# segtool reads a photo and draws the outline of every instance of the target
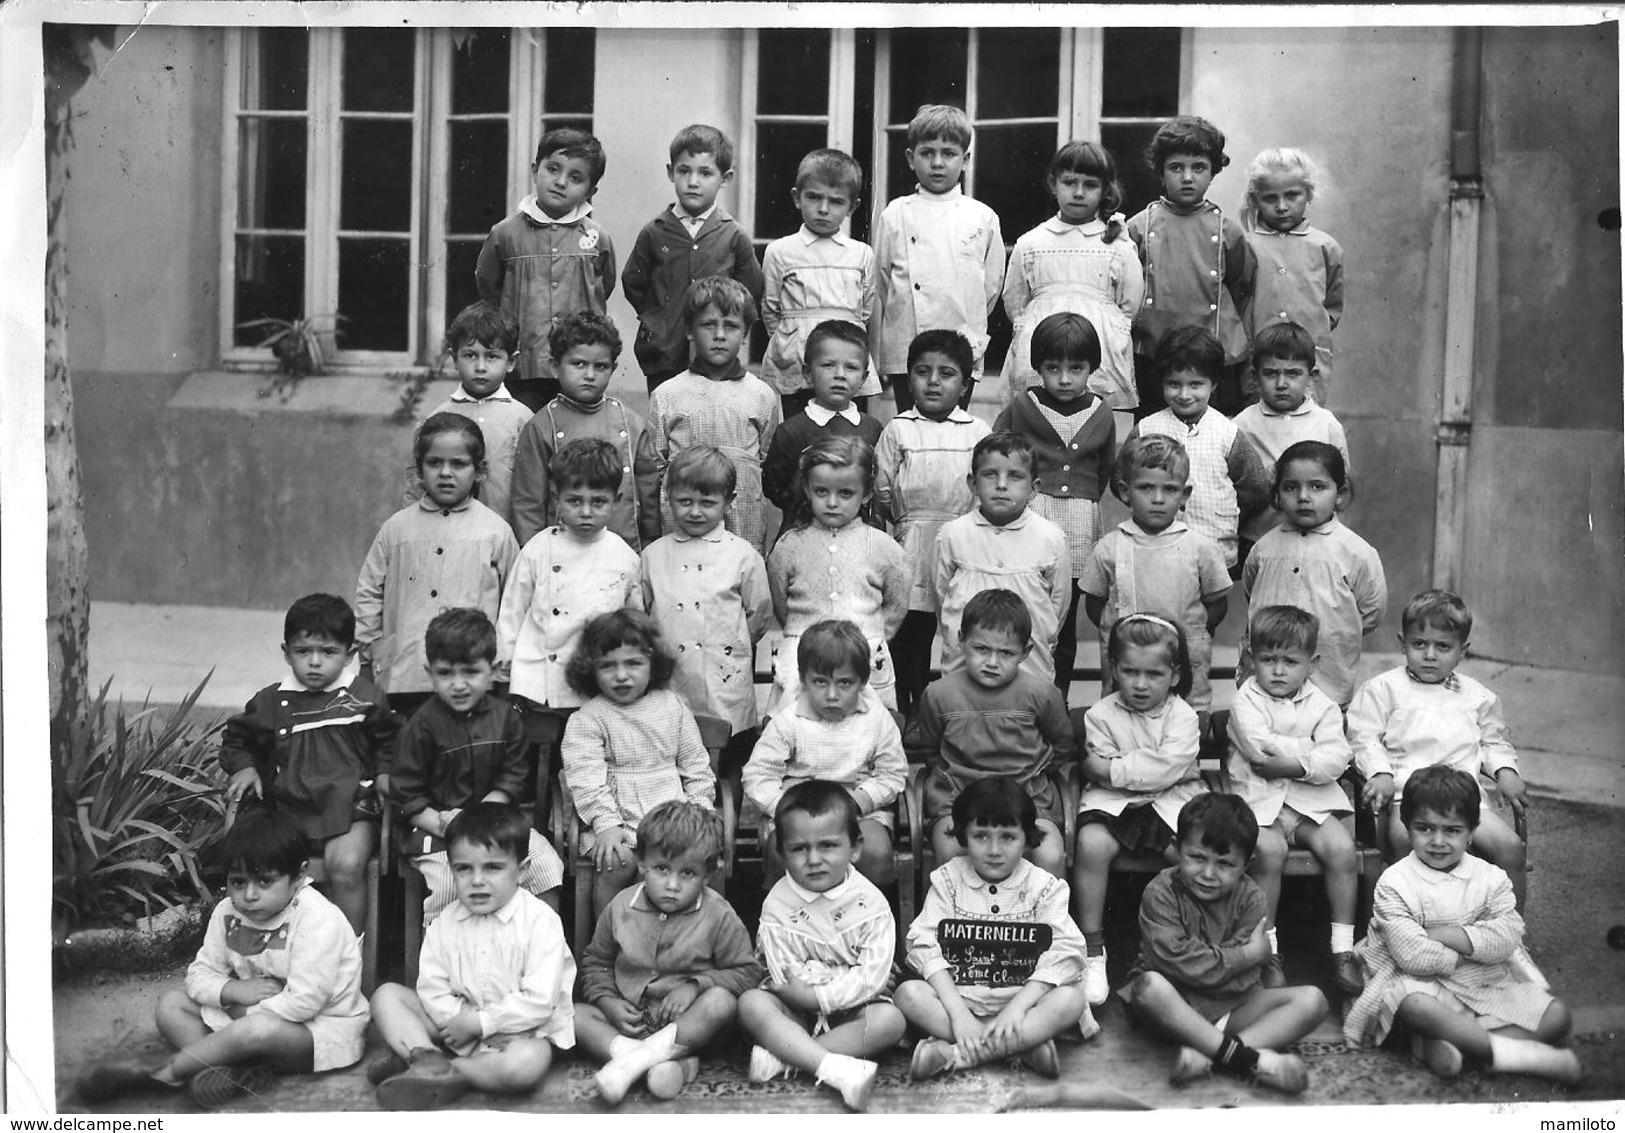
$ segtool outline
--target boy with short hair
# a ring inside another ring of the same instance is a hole
[[[1325,996],[1314,986],[1265,988],[1259,975],[1268,953],[1266,900],[1260,888],[1244,874],[1259,831],[1252,813],[1242,798],[1227,794],[1203,794],[1187,802],[1179,813],[1176,841],[1177,863],[1157,875],[1147,886],[1140,904],[1141,958],[1120,993],[1130,1014],[1181,1044],[1170,1078],[1176,1085],[1215,1071],[1287,1093],[1301,1093],[1308,1085],[1308,1071],[1299,1057],[1278,1051],[1310,1033],[1329,1012]]]
[[[868,341],[862,326],[838,318],[820,322],[807,336],[804,377],[810,384],[811,398],[795,416],[787,418],[775,432],[763,469],[763,492],[785,515],[788,528],[804,494],[797,475],[800,458],[805,449],[824,436],[858,436],[873,449],[882,434],[881,423],[855,406],[854,397],[864,384],[868,361]],[[860,514],[873,526],[881,524],[866,508]]]
[[[312,851],[321,853],[334,903],[343,911],[358,935],[365,930],[368,895],[365,871],[378,843],[381,803],[386,797],[401,721],[378,686],[364,676],[344,676],[357,648],[355,613],[342,597],[313,593],[293,602],[285,616],[282,653],[291,675],[257,692],[243,711],[227,720],[218,759],[227,777],[226,802],[235,807],[248,796],[293,814],[304,828]]]
[[[1179,515],[1191,494],[1189,457],[1180,441],[1167,435],[1133,435],[1117,452],[1111,486],[1114,495],[1129,506],[1131,516],[1097,541],[1079,575],[1086,616],[1098,627],[1103,645],[1117,620],[1136,612],[1156,613],[1181,625],[1187,641],[1192,681],[1186,700],[1205,721],[1211,705],[1211,633],[1225,618],[1231,585],[1220,546],[1206,534],[1192,529]],[[1102,650],[1102,695],[1109,695],[1117,687]]]
[[[1076,1025],[1085,1041],[1100,1030],[1082,990],[1084,940],[1068,911],[1068,888],[1065,882],[1023,858],[1040,834],[1032,798],[1011,778],[989,777],[971,784],[953,802],[953,826],[962,854],[933,870],[924,904],[908,932],[908,966],[921,977],[903,982],[895,991],[899,1007],[909,1021],[928,1034],[913,1049],[909,1077],[918,1080],[1012,1056],[1047,1079],[1060,1076],[1054,1037]],[[990,950],[998,957],[996,972],[966,953]],[[964,948],[966,940],[979,942],[973,950]]]
[[[959,183],[971,148],[972,130],[968,115],[958,107],[929,104],[920,106],[908,125],[905,157],[919,182],[915,193],[892,200],[882,213],[875,237],[880,326],[877,362],[892,388],[899,413],[914,405],[907,374],[908,347],[918,333],[931,329],[952,329],[964,335],[974,348],[974,371],[966,375],[959,405],[967,407],[988,346],[987,319],[1002,292],[1007,259],[997,216],[990,207],[963,194]]]
[[[747,370],[741,355],[758,312],[750,292],[744,283],[718,275],[702,278],[689,285],[681,302],[682,318],[694,347],[691,366],[652,392],[649,411],[655,430],[655,450],[667,462],[692,445],[709,445],[720,449],[734,462],[738,481],[734,504],[725,515],[726,528],[747,541],[759,554],[765,552],[766,506],[762,493],[762,465],[781,422],[779,398],[770,386]]]
[[[733,179],[734,146],[723,132],[710,125],[694,124],[679,130],[670,144],[666,173],[674,187],[677,200],[642,228],[622,274],[622,287],[640,320],[634,351],[652,394],[656,387],[688,368],[690,358],[685,294],[692,283],[707,276],[722,275],[742,283],[756,306],[762,302],[764,279],[750,238],[737,221],[717,204],[718,192]]]
[[[212,911],[200,949],[186,972],[185,989],[166,992],[156,1010],[157,1029],[178,1051],[171,1056],[105,1060],[90,1067],[77,1085],[83,1101],[96,1102],[153,1086],[176,1090],[186,1085],[195,1103],[212,1110],[239,1096],[266,1091],[276,1074],[321,1072],[352,1065],[363,1055],[369,1006],[361,991],[362,960],[359,943],[342,913],[309,884],[306,837],[297,817],[285,810],[256,809],[243,812],[222,837],[216,855],[226,871],[226,897]]]
[[[1232,418],[1237,428],[1256,447],[1267,474],[1273,479],[1276,464],[1284,450],[1302,440],[1328,443],[1342,452],[1346,469],[1352,470],[1344,428],[1331,412],[1308,396],[1319,373],[1315,341],[1306,329],[1292,322],[1275,322],[1260,330],[1253,341],[1252,365],[1261,397]],[[1275,507],[1273,498],[1267,498],[1265,508],[1243,522],[1239,534],[1241,562],[1250,546],[1282,522],[1282,513]]]
[[[1493,779],[1515,816],[1524,812],[1528,803],[1499,697],[1477,680],[1457,670],[1468,648],[1474,618],[1468,606],[1454,593],[1433,588],[1417,595],[1404,608],[1399,641],[1406,657],[1403,665],[1372,677],[1357,690],[1348,708],[1347,725],[1356,768],[1366,780],[1361,802],[1377,811],[1402,796],[1406,779],[1422,767],[1440,764]],[[1496,812],[1481,784],[1484,801],[1480,822],[1473,834],[1473,851],[1509,873],[1520,912],[1526,896],[1526,848],[1513,827]],[[1410,850],[1410,839],[1397,806],[1390,809],[1389,838],[1396,859]]]
[[[498,303],[517,320],[520,329],[519,372],[509,391],[533,413],[559,392],[557,378],[546,340],[553,325],[564,316],[580,311],[603,315],[616,281],[616,260],[608,232],[591,217],[592,201],[607,163],[599,139],[578,129],[566,127],[549,130],[540,139],[532,167],[534,192],[521,201],[515,214],[493,226],[480,251],[475,273],[481,299]]]
[[[605,526],[625,475],[622,457],[607,440],[582,438],[568,442],[554,456],[550,470],[553,507],[559,523],[540,532],[525,545],[515,562],[503,594],[497,626],[499,675],[507,674],[511,694],[538,708],[573,709],[584,701],[565,679],[565,667],[588,620],[623,606],[640,607],[637,553]]]
[[[1144,298],[1133,327],[1140,406],[1157,405],[1157,382],[1167,374],[1161,365],[1152,366],[1165,337],[1175,329],[1205,327],[1220,345],[1219,368],[1212,377],[1216,386],[1223,382],[1215,402],[1228,414],[1242,407],[1239,372],[1248,355],[1247,337],[1238,311],[1251,286],[1257,263],[1240,225],[1230,220],[1206,196],[1213,179],[1229,162],[1223,133],[1205,118],[1179,115],[1160,126],[1146,152],[1147,163],[1162,185],[1163,195],[1127,222],[1127,229],[1139,251],[1145,278]]]
[[[425,415],[425,419],[441,413],[458,413],[476,422],[485,441],[486,473],[477,490],[478,499],[505,521],[514,524],[510,491],[514,475],[515,455],[521,432],[534,413],[509,392],[506,382],[518,364],[519,328],[514,316],[493,303],[480,300],[463,308],[447,329],[445,345],[460,383],[459,388]],[[425,491],[415,461],[407,471],[407,503],[421,499]]]
[[[576,1035],[584,1052],[606,1062],[595,1078],[604,1101],[615,1106],[641,1076],[657,1098],[674,1099],[698,1072],[696,1053],[732,1031],[739,995],[760,983],[764,974],[743,923],[721,893],[706,889],[707,876],[723,861],[723,822],[715,811],[688,801],[668,801],[650,811],[638,828],[637,857],[643,882],[620,892],[603,912],[581,960],[579,997],[575,1007]]]
[[[744,795],[763,814],[764,878],[771,885],[783,870],[769,819],[789,787],[814,778],[839,783],[849,791],[860,813],[861,848],[855,866],[875,885],[889,885],[894,879],[892,843],[893,804],[907,784],[907,763],[896,722],[869,685],[872,649],[861,631],[851,621],[827,620],[812,625],[796,642],[801,691],[792,705],[770,718],[741,774]]]
[[[1054,681],[1053,656],[1062,618],[1071,605],[1072,575],[1066,536],[1058,525],[1031,510],[1028,504],[1035,489],[1034,456],[1030,441],[1015,432],[990,433],[975,445],[966,482],[977,502],[976,509],[943,524],[936,538],[935,586],[939,601],[938,625],[942,646],[942,672],[951,672],[964,665],[959,629],[967,602],[985,589],[1011,589],[1025,602],[1032,620],[1032,645],[1021,658],[1021,668],[1047,681]]]
[[[1034,801],[1039,834],[1025,848],[1033,863],[1057,875],[1065,869],[1062,802],[1048,776],[1049,767],[1067,767],[1076,757],[1076,741],[1064,699],[1053,683],[1025,669],[1023,662],[1033,648],[1031,616],[1026,601],[1009,589],[987,589],[975,595],[964,607],[960,629],[964,663],[927,687],[921,699],[917,722],[919,741],[929,750],[929,768],[923,785],[924,823],[939,861],[945,861],[965,851],[952,817],[955,798],[967,784],[993,776],[1007,776],[1019,782]]]
[[[763,253],[764,289],[761,314],[769,339],[763,358],[762,377],[781,394],[783,415],[787,422],[795,418],[813,395],[809,382],[810,333],[827,319],[846,319],[871,336],[879,329],[874,250],[844,232],[846,220],[859,206],[864,173],[854,158],[839,149],[817,149],[804,156],[798,168],[792,198],[803,220],[799,231],[771,242]],[[869,341],[865,337],[863,367],[858,384],[847,393],[861,405],[881,388],[868,357]]]
[[[1129,436],[1164,435],[1180,440],[1189,458],[1191,493],[1185,504],[1184,518],[1191,528],[1213,539],[1220,547],[1233,578],[1238,570],[1238,531],[1241,521],[1268,507],[1273,480],[1255,448],[1232,420],[1209,404],[1223,371],[1224,352],[1217,339],[1205,327],[1185,325],[1163,336],[1154,359],[1166,407],[1142,419]]]
[[[896,941],[895,918],[883,894],[851,866],[861,838],[858,809],[847,789],[830,781],[810,780],[795,785],[781,797],[774,814],[774,835],[787,871],[763,901],[756,949],[768,974],[762,986],[746,991],[739,1000],[739,1021],[756,1045],[751,1052],[749,1078],[760,1083],[799,1070],[836,1089],[849,1109],[863,1111],[868,1105],[878,1067],[873,1057],[894,1047],[904,1034],[906,1022],[886,995]]]
[[[555,520],[548,469],[555,454],[573,439],[596,438],[610,442],[623,461],[623,481],[607,522],[608,529],[637,551],[660,537],[659,491],[662,464],[655,448],[652,428],[646,418],[607,393],[623,342],[612,320],[600,314],[579,312],[558,320],[547,337],[561,391],[526,422],[516,438],[512,477],[512,522],[521,547]]]
[[[389,794],[406,826],[399,850],[423,876],[428,889],[422,912],[425,927],[456,899],[445,843],[447,827],[463,809],[478,802],[519,803],[528,775],[523,721],[510,701],[489,692],[495,677],[496,631],[483,611],[464,607],[439,614],[428,625],[424,641],[434,696],[414,714],[401,733]],[[521,884],[557,911],[564,869],[555,851],[539,831],[532,829],[522,869]]]
[[[1358,881],[1356,847],[1342,819],[1353,811],[1337,781],[1352,760],[1340,707],[1309,679],[1318,661],[1319,618],[1295,606],[1266,606],[1253,613],[1249,629],[1255,671],[1238,686],[1229,719],[1229,776],[1234,792],[1248,802],[1260,827],[1252,874],[1266,893],[1269,954],[1262,976],[1265,987],[1283,986],[1286,978],[1279,959],[1275,926],[1282,874],[1288,850],[1295,844],[1310,850],[1322,866],[1331,914],[1331,947],[1334,979],[1344,991],[1356,996],[1364,986],[1363,970],[1353,950]]]
[[[445,834],[458,900],[425,933],[416,990],[388,982],[376,990],[371,1005],[377,1028],[389,1050],[367,1068],[381,1107],[387,1110],[425,1110],[447,1105],[471,1088],[497,1094],[526,1094],[543,1080],[555,1050],[574,1046],[573,1010],[570,992],[577,972],[556,913],[520,885],[521,863],[528,843],[529,823],[517,809],[504,803],[479,802],[463,810],[450,824]]]

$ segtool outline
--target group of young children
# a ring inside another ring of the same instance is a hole
[[[228,885],[182,994],[159,1005],[159,1029],[180,1052],[160,1064],[110,1060],[80,1082],[86,1099],[185,1082],[206,1106],[263,1086],[271,1072],[316,1072],[358,1061],[369,1014],[389,1051],[367,1068],[385,1108],[432,1108],[475,1090],[533,1090],[558,1050],[582,1046],[611,1105],[637,1082],[670,1099],[742,1028],[753,1082],[803,1072],[863,1110],[882,1054],[913,1034],[912,1078],[1011,1057],[1054,1078],[1057,1036],[1091,1037],[1110,990],[1104,945],[1109,869],[1120,853],[1162,856],[1140,906],[1140,951],[1116,990],[1134,1018],[1176,1041],[1175,1082],[1216,1071],[1297,1093],[1308,1072],[1290,1051],[1330,1010],[1321,990],[1287,984],[1273,927],[1287,850],[1302,846],[1321,862],[1331,913],[1329,944],[1352,1043],[1383,1041],[1396,1028],[1436,1073],[1458,1074],[1465,1060],[1576,1081],[1567,1014],[1521,949],[1524,846],[1475,776],[1486,773],[1514,815],[1527,805],[1497,698],[1460,671],[1473,616],[1455,595],[1428,590],[1403,610],[1403,666],[1354,687],[1363,636],[1381,624],[1388,598],[1379,554],[1337,518],[1351,496],[1346,437],[1324,402],[1342,296],[1341,248],[1304,218],[1318,174],[1300,151],[1269,149],[1252,162],[1240,225],[1207,198],[1225,136],[1200,117],[1165,123],[1147,153],[1164,195],[1125,223],[1112,155],[1092,141],[1063,145],[1047,171],[1057,215],[1019,239],[1007,264],[997,216],[959,188],[973,134],[963,110],[924,105],[907,128],[916,192],[886,205],[871,248],[845,234],[864,176],[850,155],[819,149],[802,161],[793,195],[804,224],[756,260],[748,237],[716,202],[732,174],[732,145],[714,127],[690,126],[670,146],[675,203],[644,228],[620,280],[641,321],[634,352],[652,390],[647,419],[607,392],[623,343],[604,311],[616,257],[589,204],[605,166],[598,141],[576,130],[549,131],[537,151],[534,194],[492,231],[478,262],[482,296],[447,332],[460,387],[415,433],[413,502],[385,521],[360,571],[354,603],[314,594],[289,609],[282,648],[291,673],[229,722],[220,756],[237,816],[220,850]],[[360,996],[358,943],[382,807],[400,816],[399,852],[427,882],[419,981]],[[591,943],[573,956],[556,914],[564,868],[528,804],[538,769],[525,721],[541,713],[565,717],[558,764],[580,831],[572,852],[593,865]],[[1197,753],[1210,724],[1210,640],[1238,576],[1251,612],[1227,726],[1224,792],[1198,777]],[[893,832],[909,774],[902,729],[926,759],[919,798],[936,869],[898,959]],[[762,844],[766,894],[754,943],[720,887],[719,790],[738,791]],[[1356,943],[1357,861],[1341,777],[1352,765],[1364,779],[1358,804],[1385,809],[1396,862],[1382,875],[1368,934]],[[991,427],[967,410],[1000,296],[1015,326],[1004,405]],[[1080,611],[1101,630],[1103,691],[1076,736],[1067,706]],[[775,625],[781,629],[763,721],[755,688],[755,649]],[[759,313],[770,335],[761,378],[747,371],[743,349]],[[862,408],[885,377],[899,409],[884,428]],[[727,725],[719,775],[696,722],[709,716]],[[1071,846],[1062,786],[1073,765],[1084,782]],[[1099,501],[1109,488],[1130,518],[1104,532]],[[318,860],[331,903],[309,880]]]

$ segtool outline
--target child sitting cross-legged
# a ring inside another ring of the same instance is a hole
[[[1265,988],[1260,975],[1268,954],[1266,901],[1260,888],[1244,874],[1259,830],[1251,810],[1240,797],[1228,794],[1203,794],[1185,804],[1178,817],[1177,863],[1156,876],[1147,886],[1140,905],[1141,958],[1120,993],[1131,1016],[1182,1044],[1170,1078],[1176,1085],[1215,1071],[1288,1093],[1301,1093],[1308,1085],[1308,1071],[1299,1057],[1278,1050],[1310,1033],[1329,1012],[1324,994],[1314,986]]]
[[[519,885],[530,825],[520,811],[504,803],[480,802],[464,809],[446,830],[447,851],[459,902],[434,921],[425,934],[416,990],[391,982],[378,987],[371,1004],[378,1031],[390,1050],[370,1063],[367,1073],[382,1109],[423,1111],[451,1103],[470,1087],[494,1094],[525,1094],[541,1082],[552,1062],[553,1050],[574,1045],[573,1012],[570,994],[576,971],[557,914]]]
[[[739,1020],[752,1041],[749,1080],[761,1083],[799,1069],[837,1090],[848,1107],[862,1112],[868,1104],[878,1067],[873,1057],[895,1046],[905,1032],[904,1018],[887,996],[895,939],[895,918],[883,894],[851,866],[861,840],[858,809],[847,789],[836,783],[812,779],[795,785],[781,798],[774,814],[774,834],[787,871],[766,897],[761,914],[756,950],[768,973],[762,986],[744,992],[739,1001]]]
[[[82,1099],[91,1103],[143,1088],[189,1088],[194,1102],[211,1109],[269,1086],[274,1073],[312,1073],[348,1066],[362,1058],[369,1007],[361,991],[361,952],[344,914],[309,885],[306,831],[291,811],[260,808],[243,812],[218,845],[217,855],[226,868],[226,898],[215,906],[197,956],[187,970],[184,991],[168,991],[158,1004],[156,1019],[159,1033],[179,1051],[158,1060],[107,1060],[92,1067],[78,1083]]]
[[[1017,1055],[1022,1064],[1051,1079],[1060,1075],[1054,1036],[1077,1024],[1087,1039],[1099,1030],[1081,987],[1083,938],[1068,912],[1069,894],[1066,882],[1027,861],[1023,852],[1040,836],[1032,797],[1012,779],[993,776],[973,783],[953,801],[953,825],[964,852],[933,872],[922,910],[909,930],[907,962],[923,979],[903,981],[895,990],[896,1001],[906,1020],[929,1035],[914,1047],[909,1076],[918,1079]],[[967,952],[984,953],[989,950],[1006,955],[985,974]]]
[[[516,803],[523,796],[528,772],[523,726],[519,712],[509,701],[488,692],[495,676],[496,632],[488,617],[478,609],[451,609],[434,617],[426,630],[425,650],[435,697],[416,712],[401,733],[390,797],[409,829],[402,837],[402,850],[423,877],[429,891],[423,903],[423,923],[427,925],[455,901],[455,889],[444,842],[447,827],[463,808],[477,802]],[[558,856],[540,832],[532,829],[522,869],[522,885],[557,911],[563,872]]]
[[[1253,674],[1238,687],[1229,718],[1229,774],[1234,791],[1248,802],[1260,827],[1252,875],[1266,893],[1271,956],[1262,974],[1265,987],[1283,986],[1286,980],[1276,948],[1276,915],[1287,852],[1294,844],[1309,849],[1322,867],[1331,915],[1331,947],[1334,979],[1344,991],[1357,995],[1364,984],[1359,963],[1352,950],[1358,886],[1356,847],[1343,818],[1353,811],[1337,780],[1353,759],[1338,706],[1308,679],[1318,662],[1318,618],[1292,606],[1268,606],[1254,612],[1249,631],[1255,662]]]
[[[695,1076],[699,1065],[694,1053],[731,1034],[739,995],[760,983],[763,974],[742,921],[721,894],[707,889],[706,879],[723,858],[724,827],[715,811],[688,801],[671,801],[652,809],[640,826],[637,855],[643,882],[618,894],[598,920],[594,936],[582,955],[575,1025],[581,1049],[606,1063],[595,1078],[603,1100],[614,1106],[641,1076],[657,1098],[674,1099]]]
[[[869,685],[870,645],[854,623],[834,618],[816,623],[801,636],[797,644],[801,691],[797,699],[770,719],[742,773],[743,791],[763,816],[764,873],[770,885],[784,870],[768,818],[789,786],[815,778],[839,783],[848,790],[860,812],[861,847],[855,863],[860,873],[879,886],[894,881],[891,806],[906,785],[907,765],[897,724]]]

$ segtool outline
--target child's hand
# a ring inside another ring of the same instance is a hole
[[[1498,788],[1516,817],[1521,818],[1526,814],[1530,804],[1526,792],[1526,787],[1518,772],[1509,768],[1502,768],[1495,777]]]
[[[1263,762],[1269,759],[1280,757],[1283,753],[1279,746],[1271,739],[1262,739],[1256,745],[1260,754],[1264,758],[1257,762]]]
[[[374,786],[379,802],[387,806],[389,802],[389,793],[390,775],[386,773],[380,773],[375,777]]]
[[[461,808],[452,808],[437,812],[437,823],[436,836],[443,839],[450,824],[461,812]]]
[[[596,1005],[609,1023],[617,1029],[621,1034],[633,1037],[641,1036],[648,1030],[644,1013],[628,1001],[618,997],[607,997],[598,1001]]]
[[[493,683],[503,684],[507,684],[511,683],[511,676],[510,672],[511,666],[511,661],[499,661],[494,668]]]
[[[446,1023],[441,1032],[444,1041],[451,1046],[461,1046],[478,1040],[483,1037],[483,1028],[477,1011],[471,1006],[465,1004],[455,1017]]]
[[[284,981],[269,976],[250,979],[229,981],[223,988],[221,997],[223,1002],[229,997],[231,1003],[243,1006],[253,1005],[280,993],[284,987]]]
[[[236,771],[229,779],[226,789],[226,798],[228,805],[236,805],[243,796],[251,792],[254,796],[263,798],[263,790],[262,781],[258,771],[253,766]]]
[[[595,870],[602,872],[628,864],[632,859],[629,831],[623,826],[596,834],[593,855]]]
[[[1270,947],[1267,935],[1267,925],[1265,919],[1260,919],[1244,943],[1245,955],[1252,966],[1262,965],[1270,957]]]
[[[984,1031],[981,1044],[985,1053],[993,1057],[1002,1057],[1014,1052],[1022,1044],[1022,1020],[1019,1014],[1009,1014],[1008,1010],[1002,1011],[989,1022]]]
[[[660,1000],[653,1011],[653,1021],[656,1026],[662,1027],[675,1022],[688,1010],[699,997],[700,989],[692,980],[684,979],[682,983]]]
[[[986,1026],[961,1004],[961,1008],[958,1012],[949,1011],[950,1024],[955,1044],[968,1060],[976,1060],[981,1048]]]
[[[814,989],[801,979],[793,977],[773,991],[786,1003],[799,1010],[816,1013],[821,1010]]]
[[[1374,811],[1379,811],[1390,804],[1396,792],[1394,776],[1389,773],[1378,773],[1369,778],[1362,789],[1361,796],[1361,803]]]

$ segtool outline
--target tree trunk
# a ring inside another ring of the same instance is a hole
[[[84,520],[83,491],[73,418],[73,396],[67,356],[67,272],[63,218],[68,156],[73,147],[70,99],[92,72],[91,39],[106,36],[108,29],[48,25],[43,29],[45,62],[45,155],[47,176],[48,244],[45,266],[45,334],[44,413],[47,522],[46,563],[50,741],[55,759],[65,756],[74,722],[82,717],[88,705],[89,562]]]

